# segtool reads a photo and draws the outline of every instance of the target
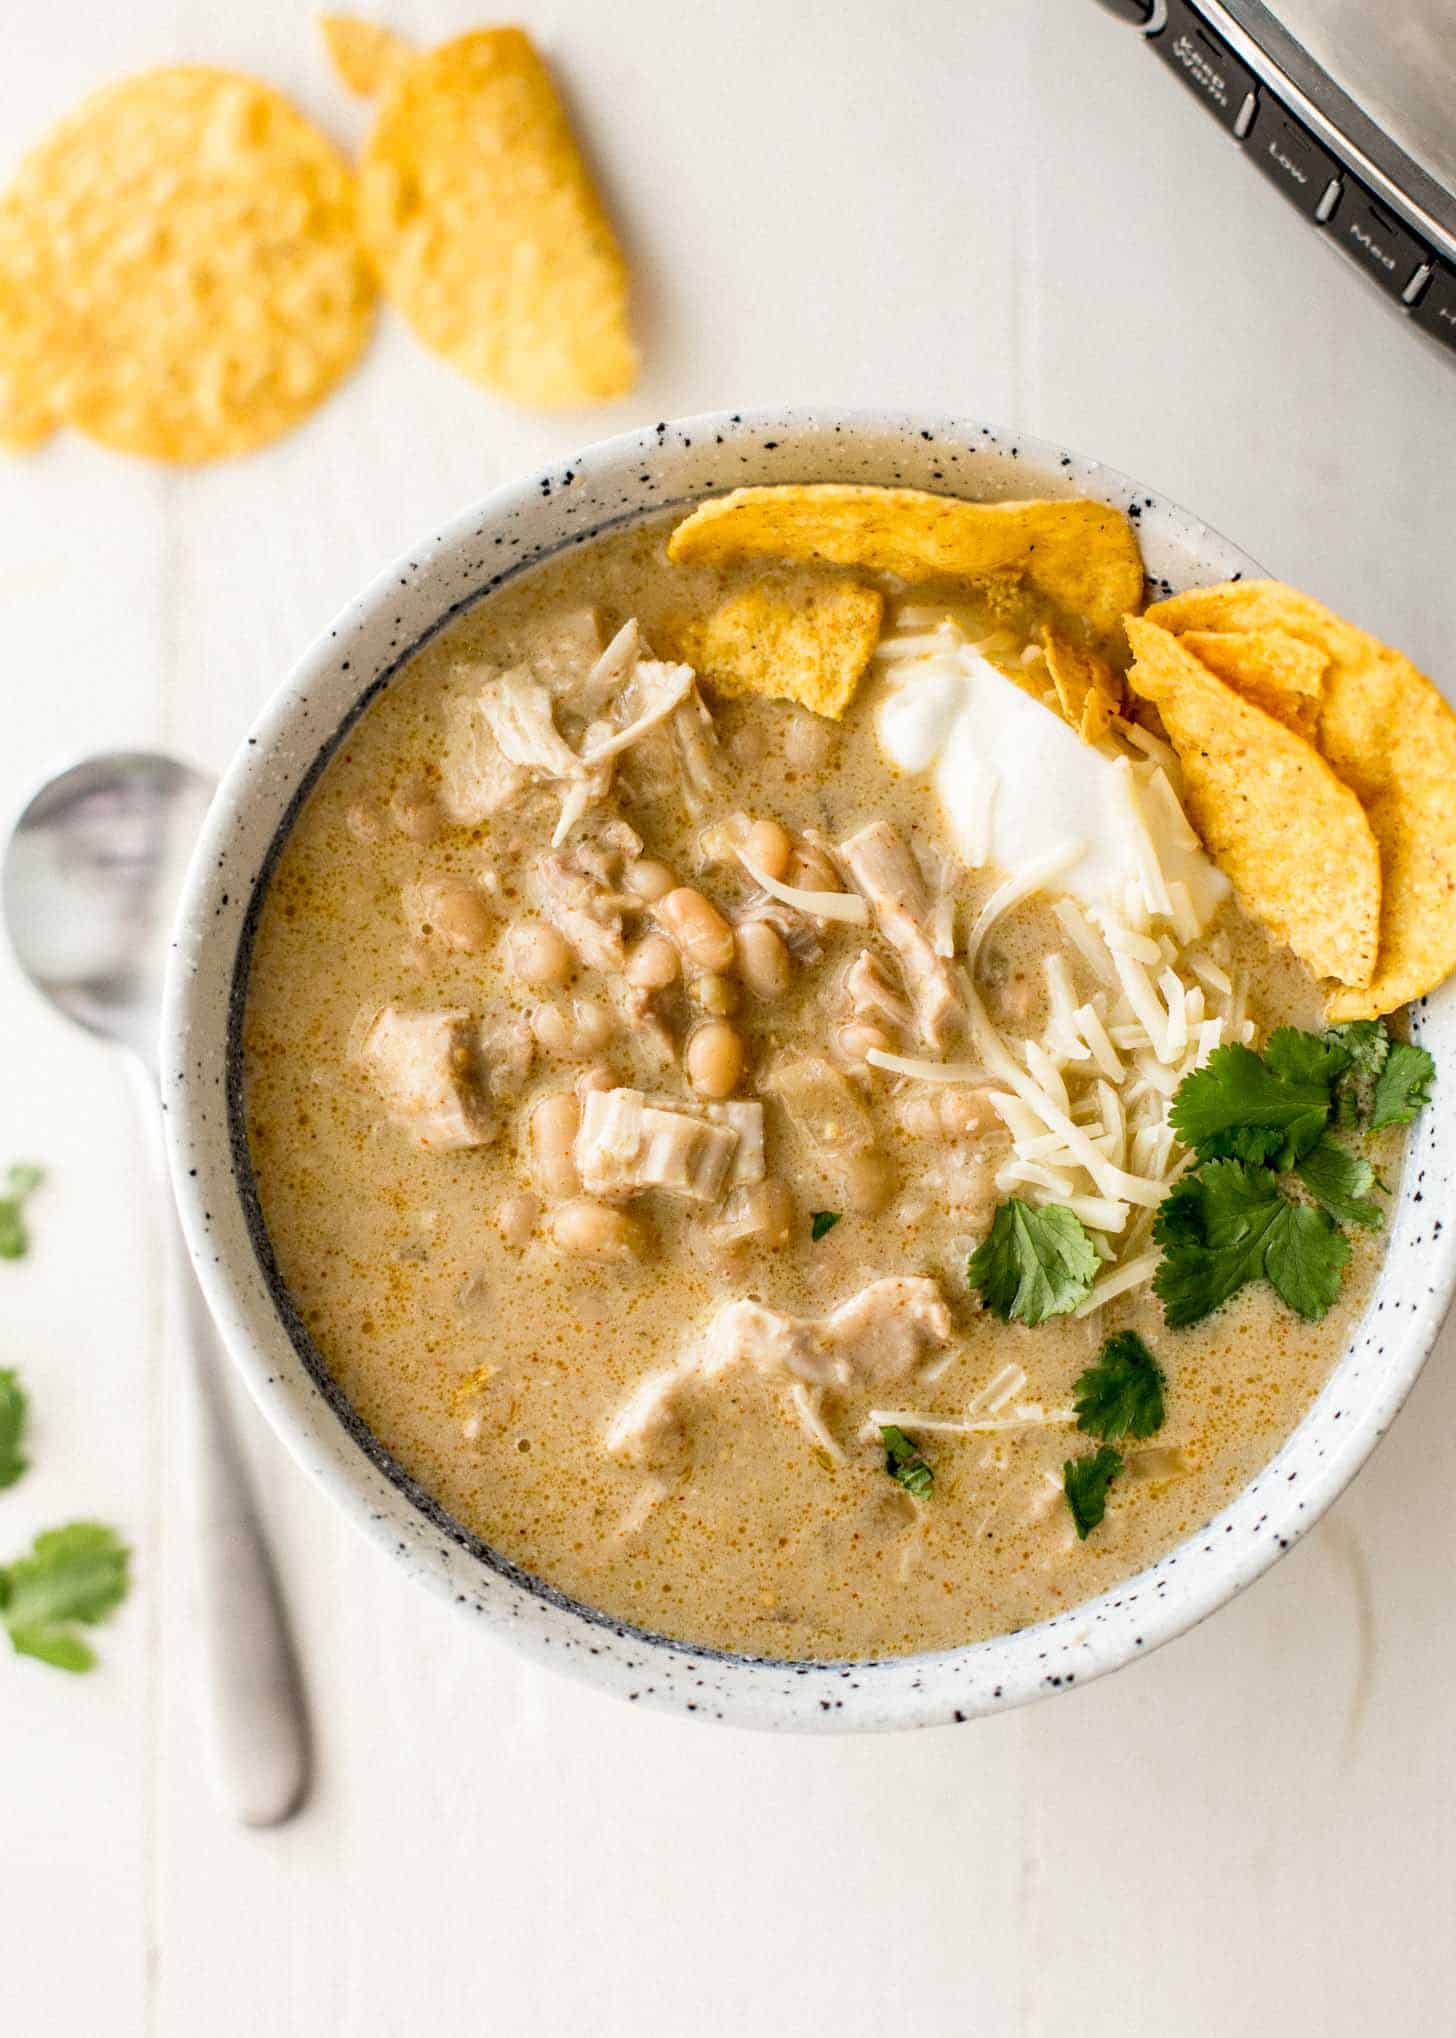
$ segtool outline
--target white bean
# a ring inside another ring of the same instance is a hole
[[[646,904],[652,904],[663,898],[677,886],[677,878],[668,865],[655,859],[641,858],[628,863],[623,872],[623,886]]]
[[[610,1038],[615,1028],[613,1016],[607,1007],[597,1000],[577,999],[573,1006],[574,1024],[572,1046],[579,1052],[594,1053],[600,1050]]]
[[[518,1249],[528,1243],[534,1231],[542,1209],[541,1199],[533,1193],[523,1191],[508,1198],[501,1204],[496,1214],[497,1225],[505,1244]]]
[[[773,819],[759,819],[749,826],[743,842],[743,852],[752,865],[776,880],[782,880],[789,867],[793,851],[793,842],[787,831]]]
[[[389,802],[390,815],[396,827],[411,840],[423,844],[434,840],[443,827],[443,817],[427,780],[419,774],[411,774],[396,788]]]
[[[639,1225],[624,1212],[614,1207],[583,1198],[562,1205],[551,1214],[550,1225],[557,1244],[565,1251],[590,1257],[623,1260],[633,1257],[642,1250],[643,1238]]]
[[[523,922],[511,929],[508,942],[512,971],[526,984],[534,988],[559,988],[568,983],[573,973],[574,961],[571,949],[560,931],[548,921]]]
[[[697,1029],[690,1037],[685,1052],[685,1068],[690,1083],[699,1096],[719,1101],[730,1096],[741,1078],[745,1060],[743,1041],[735,1028],[721,1021],[711,1021]]]
[[[741,999],[739,988],[731,979],[719,973],[709,972],[694,978],[689,986],[689,993],[693,1001],[700,1009],[713,1018],[725,1018],[733,1016],[737,1012]]]
[[[836,732],[833,723],[804,709],[796,709],[791,712],[784,734],[783,745],[785,761],[793,768],[811,771],[821,770],[828,762],[835,744]]]
[[[535,1007],[529,1016],[530,1029],[537,1042],[546,1053],[554,1055],[566,1055],[574,1050],[576,1043],[576,1030],[571,1018],[557,1005],[546,1003]]]
[[[662,929],[675,943],[688,963],[698,971],[726,971],[732,967],[735,957],[735,947],[732,928],[713,904],[695,888],[682,886],[668,893],[655,903],[654,916]]]
[[[578,1098],[569,1090],[545,1096],[530,1114],[530,1130],[534,1173],[545,1192],[556,1197],[577,1195],[581,1186],[573,1151],[581,1114]]]
[[[625,967],[626,980],[637,989],[651,992],[665,989],[675,981],[679,973],[679,956],[674,944],[661,933],[647,933],[628,955]]]
[[[739,926],[735,933],[739,973],[748,990],[758,999],[771,1000],[783,995],[788,989],[792,976],[792,959],[786,944],[773,926],[763,921],[750,921]]]
[[[493,929],[493,918],[485,896],[477,885],[465,878],[450,876],[424,881],[416,894],[421,921],[449,948],[458,952],[479,952],[488,945]]]

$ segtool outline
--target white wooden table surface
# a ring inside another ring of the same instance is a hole
[[[55,1025],[0,961],[0,1152],[49,1164],[30,1262],[0,1269],[0,1361],[22,1366],[35,1399],[34,1472],[0,1501],[0,1551],[76,1512],[113,1518],[136,1543],[138,1585],[87,1680],[0,1658],[0,2026],[9,2038],[394,2038],[518,2030],[605,2038],[943,2031],[982,2036],[1449,2031],[1456,1973],[1452,1726],[1456,1339],[1438,1352],[1393,1434],[1336,1514],[1244,1601],[1136,1670],[1011,1717],[911,1737],[813,1742],[752,1736],[646,1715],[518,1663],[392,1569],[309,1488],[250,1414],[247,1434],[297,1621],[317,1726],[318,1784],[305,1816],[268,1835],[235,1830],[213,1804],[199,1729],[195,1613],[180,1505],[181,1411],[159,1325],[158,1242],[122,1072],[100,1047]],[[0,469],[1,800],[79,747],[155,742],[217,767],[288,664],[373,569],[462,502],[542,458],[640,420],[772,399],[925,405],[1018,424],[1101,455],[1198,509],[1279,573],[1328,597],[1456,681],[1456,365],[1427,352],[1260,181],[1195,105],[1092,0],[737,0],[526,0],[520,11],[558,61],[635,253],[647,370],[634,397],[590,417],[513,416],[421,352],[389,317],[356,377],[310,424],[261,458],[176,477],[119,461],[76,439]],[[348,140],[361,121],[327,77],[308,8],[285,0],[50,0],[11,10],[0,68],[0,158],[5,164],[83,91],[123,70],[177,57],[256,68]],[[395,23],[431,41],[479,20],[469,0],[399,0]]]

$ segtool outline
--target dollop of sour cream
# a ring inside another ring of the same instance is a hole
[[[1187,933],[1201,932],[1228,892],[1228,882],[1206,857],[1157,764],[1120,754],[1116,745],[1091,746],[1055,714],[974,649],[947,631],[945,649],[886,665],[887,690],[876,714],[877,738],[890,759],[907,773],[930,774],[960,854],[973,870],[991,865],[1014,877],[1034,866],[1062,864],[1049,888],[1123,916],[1130,895],[1143,895],[1149,917],[1160,909],[1152,896],[1162,886],[1183,885],[1193,922]]]

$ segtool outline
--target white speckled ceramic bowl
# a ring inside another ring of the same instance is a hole
[[[496,493],[408,552],[361,594],[300,662],[241,747],[213,806],[185,888],[166,1003],[161,1061],[171,1164],[185,1230],[204,1288],[238,1368],[294,1457],[409,1571],[455,1601],[465,1619],[629,1699],[734,1724],[779,1729],[880,1729],[965,1720],[1094,1678],[1156,1648],[1232,1598],[1314,1523],[1367,1457],[1409,1389],[1434,1339],[1456,1280],[1456,1228],[1443,1226],[1454,1148],[1443,1112],[1427,1112],[1417,1127],[1380,1285],[1326,1391],[1279,1454],[1220,1517],[1126,1584],[1033,1628],[949,1651],[887,1661],[819,1664],[756,1660],[693,1648],[605,1617],[525,1574],[450,1518],[373,1440],[332,1382],[278,1280],[252,1185],[241,1121],[239,1035],[257,901],[291,821],[342,733],[425,639],[508,578],[621,522],[745,483],[833,480],[911,485],[978,498],[1090,493],[1135,517],[1154,593],[1253,571],[1252,561],[1193,517],[1092,461],[1018,435],[954,418],[786,411],[706,417],[626,435]],[[1449,988],[1417,1013],[1415,1028],[1456,1085],[1456,999]]]

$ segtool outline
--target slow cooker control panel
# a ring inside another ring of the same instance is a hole
[[[1314,228],[1331,237],[1414,324],[1456,352],[1456,272],[1421,234],[1362,182],[1356,173],[1227,44],[1188,0],[1101,0],[1110,12],[1142,29],[1144,40]]]

